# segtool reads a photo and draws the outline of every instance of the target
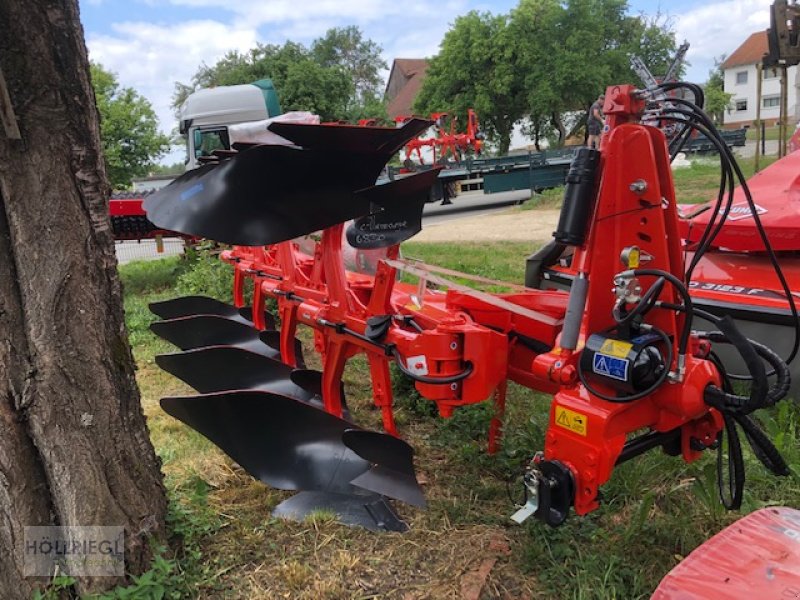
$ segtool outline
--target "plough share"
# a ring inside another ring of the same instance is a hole
[[[527,502],[513,517],[519,523],[532,514],[553,526],[563,523],[571,509],[583,516],[599,506],[601,486],[610,479],[615,466],[655,447],[692,462],[728,434],[732,455],[742,426],[762,463],[780,475],[789,471],[775,449],[748,415],[783,398],[789,385],[787,366],[771,351],[742,337],[728,320],[715,318],[717,331],[705,333],[690,330],[695,312],[684,281],[684,265],[667,144],[661,130],[640,123],[644,111],[659,100],[630,86],[609,87],[604,111],[611,123],[599,150],[580,149],[568,176],[556,241],[576,248],[572,265],[578,271],[570,292],[536,290],[505,283],[506,293],[485,293],[450,281],[471,277],[401,258],[398,244],[420,231],[422,207],[438,172],[433,170],[375,186],[384,163],[430,123],[414,119],[397,129],[338,125],[271,124],[270,129],[292,143],[288,146],[245,145],[182,177],[146,200],[147,215],[158,227],[232,244],[220,257],[234,267],[234,307],[199,297],[177,298],[151,307],[163,319],[152,328],[183,351],[158,357],[158,364],[196,389],[200,396],[162,399],[162,408],[208,437],[252,475],[271,486],[301,492],[278,506],[276,514],[300,519],[314,509],[333,509],[343,522],[375,529],[402,530],[406,527],[386,499],[425,505],[414,471],[412,449],[400,439],[394,419],[390,365],[395,364],[446,419],[459,407],[492,399],[496,408],[489,432],[490,453],[501,443],[507,381],[554,395],[544,449],[535,453],[523,478]],[[375,405],[381,410],[384,432],[367,431],[352,422],[341,382],[347,360],[361,353],[368,361]],[[750,395],[736,396],[713,350],[717,344],[734,344],[750,369]],[[296,333],[301,325],[311,329],[323,371],[306,370]],[[737,465],[731,476],[727,506],[739,506],[743,479]],[[354,253],[357,264],[370,263],[370,272],[344,266]],[[252,284],[252,307],[245,308],[245,288]],[[297,239],[321,230],[318,238]]]

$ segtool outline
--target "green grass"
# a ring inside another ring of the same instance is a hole
[[[559,208],[563,200],[563,186],[558,186],[560,187],[548,189],[538,193],[534,193],[530,200],[526,201],[517,208],[522,211],[546,208]]]
[[[770,127],[765,127],[764,135],[764,139],[768,141],[779,139],[779,128],[775,125]],[[749,141],[753,141],[757,139],[757,128],[754,126],[748,128],[746,134],[746,139]],[[787,128],[785,139],[788,141],[792,136],[794,132],[794,126],[790,125]]]
[[[491,457],[485,451],[492,405],[484,403],[458,409],[450,420],[438,417],[433,403],[420,397],[408,380],[395,376],[396,417],[401,433],[415,448],[415,461],[430,505],[425,512],[400,505],[401,515],[412,524],[409,533],[379,535],[339,526],[322,513],[304,523],[283,522],[270,517],[271,508],[290,495],[257,483],[196,432],[164,414],[156,401],[164,395],[189,393],[188,388],[155,367],[154,355],[176,350],[149,332],[148,302],[186,294],[206,294],[230,300],[230,269],[212,256],[205,254],[185,260],[173,258],[121,266],[127,321],[152,440],[162,461],[170,500],[169,523],[172,540],[146,584],[163,588],[171,598],[437,598],[459,597],[461,576],[490,554],[490,541],[500,539],[512,549],[510,555],[500,555],[484,590],[484,598],[516,597],[580,599],[647,598],[667,571],[711,535],[745,513],[768,504],[800,505],[800,484],[796,475],[781,479],[766,473],[748,450],[745,505],[740,512],[726,513],[717,502],[713,454],[692,465],[654,450],[617,468],[604,490],[602,508],[584,518],[572,515],[564,526],[553,530],[533,520],[521,527],[511,525],[507,517],[514,509],[508,495],[519,497],[519,475],[535,451],[542,448],[549,417],[550,397],[510,383],[503,450]],[[529,243],[438,244],[410,242],[403,246],[404,255],[456,270],[504,281],[521,282]],[[795,404],[784,403],[760,417],[795,473],[800,472],[799,412]],[[379,429],[380,415],[371,408],[371,387],[366,360],[356,356],[347,366],[344,381],[349,406],[360,424]],[[675,173],[680,202],[714,191],[716,166],[703,164]],[[534,200],[544,207],[559,203],[560,190]]]
[[[691,166],[672,170],[678,204],[690,204],[703,203],[715,199],[720,185],[720,169],[718,156],[689,156]],[[564,188],[560,186],[535,195],[530,199],[515,209],[523,211],[534,210],[542,208],[560,208],[563,196]],[[753,157],[736,159],[746,180],[752,177],[755,172],[755,161]],[[760,171],[777,161],[777,156],[765,156],[760,159]]]
[[[451,244],[412,242],[403,245],[403,253],[406,258],[420,259],[427,263],[479,276],[506,282],[520,282],[524,279],[525,259],[532,251],[531,244],[522,242],[507,243],[503,242],[487,243],[475,242],[458,244],[456,248]]]
[[[678,203],[702,203],[715,199],[719,189],[721,176],[718,158],[714,157],[691,159],[692,165],[684,168],[674,169],[673,176]],[[752,177],[755,171],[755,163],[754,158],[742,158],[737,161],[746,180]],[[761,157],[760,166],[762,170],[777,160],[776,156]]]

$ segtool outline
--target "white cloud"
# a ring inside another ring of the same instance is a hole
[[[395,19],[396,26],[405,27],[407,22],[422,17],[441,19],[443,6],[423,0],[409,0],[405,2],[398,2],[394,0],[350,0],[346,2],[339,0],[307,0],[301,4],[293,0],[239,0],[220,7],[218,0],[168,0],[170,4],[189,7],[223,9],[229,11],[235,15],[234,23],[244,23],[257,27],[261,25],[295,23],[298,27],[308,20],[323,20],[332,18],[341,23],[362,25],[379,21]]]
[[[243,51],[254,46],[257,39],[255,28],[232,28],[220,22],[209,20],[186,22],[174,25],[166,25],[141,21],[114,24],[110,34],[89,33],[87,37],[90,58],[118,74],[121,85],[134,88],[151,102],[157,114],[162,131],[169,133],[176,125],[171,105],[174,83],[179,81],[188,83],[200,64],[204,62],[212,64],[229,50]],[[169,160],[178,160],[177,156],[171,156]]]
[[[293,0],[240,0],[220,7],[218,0],[166,0],[171,4],[183,7],[190,19],[193,9],[215,8],[218,12],[217,20],[191,20],[173,25],[155,22],[159,15],[158,8],[165,0],[141,0],[146,7],[141,21],[114,23],[109,33],[87,31],[87,43],[91,59],[116,72],[122,85],[134,88],[154,105],[162,131],[169,132],[176,126],[171,104],[175,81],[188,82],[202,62],[212,64],[229,50],[246,51],[258,42],[282,44],[287,38],[307,44],[332,27],[356,24],[384,49],[383,55],[388,65],[396,57],[426,57],[437,53],[440,41],[455,15],[468,11],[468,0],[448,0],[437,5],[423,0],[400,2],[393,0],[308,0],[301,4]],[[168,161],[177,160],[177,152],[164,159]],[[447,20],[441,15],[453,15]]]
[[[713,68],[714,58],[723,54],[730,55],[751,34],[769,27],[769,10],[772,0],[730,0],[721,2],[710,2],[675,16],[677,37],[679,43],[685,39],[691,44],[686,58],[691,64],[687,78],[703,83],[707,78],[709,70]]]
[[[188,82],[202,62],[212,64],[228,50],[246,51],[258,42],[282,44],[287,38],[307,44],[334,26],[358,25],[365,34],[383,47],[383,55],[388,64],[396,57],[426,57],[435,54],[444,35],[458,15],[464,14],[472,7],[487,8],[486,0],[447,0],[437,3],[420,0],[350,0],[308,0],[301,4],[293,0],[240,0],[221,5],[218,0],[139,0],[143,9],[140,21],[116,23],[104,32],[87,30],[87,42],[91,58],[117,73],[122,85],[133,87],[152,102],[160,120],[161,129],[168,133],[175,125],[171,102],[175,81]],[[705,80],[714,58],[724,53],[729,54],[751,34],[768,26],[770,0],[713,0],[696,7],[672,12],[678,41],[690,41],[688,79],[701,82]],[[161,7],[167,3],[181,7],[188,20],[174,25],[158,22]],[[207,13],[209,8],[216,10],[214,20],[191,20],[195,8]],[[85,0],[88,4],[101,3],[105,0]],[[167,159],[176,160],[176,154]]]

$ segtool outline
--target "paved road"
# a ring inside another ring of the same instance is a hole
[[[530,198],[530,190],[520,190],[493,194],[484,194],[480,192],[465,192],[458,196],[451,205],[443,206],[439,203],[425,205],[422,222],[430,224],[442,222],[465,217],[491,213],[519,203]],[[119,264],[123,264],[137,260],[152,260],[171,256],[180,255],[183,251],[183,242],[179,239],[164,239],[164,253],[157,253],[154,240],[116,242],[116,251]]]
[[[756,144],[755,140],[748,140],[744,147],[735,147],[734,150],[737,156],[744,158],[749,158],[755,155]],[[765,140],[765,156],[777,155],[778,151],[778,140]]]
[[[158,253],[157,250],[155,240],[148,239],[140,242],[134,241],[117,242],[115,246],[118,262],[120,264],[141,260],[153,260],[182,254],[183,250],[183,241],[179,239],[168,238],[163,240],[164,248],[164,253]]]
[[[443,206],[439,203],[426,205],[423,214],[423,223],[433,224],[469,216],[491,213],[525,201],[531,197],[531,191],[526,189],[492,194],[484,194],[480,191],[463,193],[456,197],[451,205]]]

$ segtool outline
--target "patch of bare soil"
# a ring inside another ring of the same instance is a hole
[[[521,241],[545,241],[550,239],[558,221],[560,209],[521,210],[513,208],[511,211],[484,215],[478,215],[425,226],[422,232],[414,237],[414,242]]]

